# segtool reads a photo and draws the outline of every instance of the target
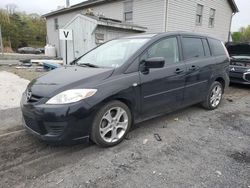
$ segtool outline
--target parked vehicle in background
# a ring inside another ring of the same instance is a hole
[[[226,46],[229,53],[231,59],[230,68],[230,82],[235,83],[245,84],[249,84],[250,86],[250,43],[227,43]]]
[[[45,52],[45,48],[37,48],[38,51],[40,51],[40,53],[44,54]]]
[[[133,124],[163,114],[201,102],[205,108],[211,110],[216,109],[220,104],[225,87],[229,84],[228,70],[229,66],[229,57],[223,43],[216,39],[191,33],[163,33],[161,34],[139,35],[113,40],[103,44],[74,61],[75,65],[55,69],[47,74],[32,81],[28,86],[22,97],[21,106],[25,127],[32,133],[41,139],[47,141],[65,142],[71,140],[91,140],[103,147],[113,146],[121,142],[124,138]]]
[[[42,53],[41,49],[37,49],[32,47],[23,47],[18,49],[18,53],[27,54],[41,54]]]

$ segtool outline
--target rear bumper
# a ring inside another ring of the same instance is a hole
[[[41,140],[48,142],[64,143],[68,143],[74,141],[82,141],[87,142],[89,139],[89,134],[91,129],[92,121],[92,117],[90,112],[89,105],[83,102],[73,104],[65,105],[59,105],[31,104],[27,103],[24,95],[21,102],[21,106],[23,118],[23,125],[27,130],[29,132]]]

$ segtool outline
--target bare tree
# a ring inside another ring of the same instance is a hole
[[[9,14],[14,14],[16,9],[19,7],[15,4],[8,4],[7,3],[6,8]]]

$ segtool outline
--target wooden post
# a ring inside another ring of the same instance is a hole
[[[68,52],[67,45],[67,40],[65,40],[65,49],[66,63],[67,66],[68,62],[68,57],[67,50]]]

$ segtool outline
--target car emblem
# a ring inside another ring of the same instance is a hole
[[[30,100],[32,96],[32,92],[31,91],[27,91],[27,101],[29,101]]]
[[[234,66],[232,69],[231,67],[231,71],[235,71],[235,70]]]

